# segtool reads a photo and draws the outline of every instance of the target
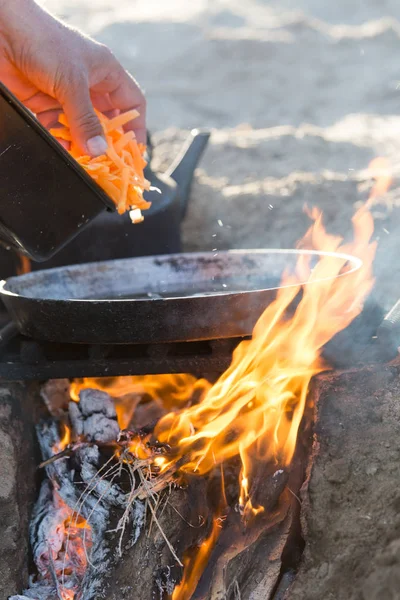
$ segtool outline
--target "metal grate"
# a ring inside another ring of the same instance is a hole
[[[212,379],[222,373],[230,364],[233,350],[243,338],[234,338],[226,340],[210,340],[194,342],[136,345],[104,345],[58,344],[43,343],[18,335],[5,340],[0,349],[0,377],[9,380],[41,380],[63,378],[96,377],[172,373],[190,373],[199,377],[207,376]]]

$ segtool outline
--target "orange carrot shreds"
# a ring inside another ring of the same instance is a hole
[[[59,116],[58,121],[59,123],[67,128],[69,128],[68,122],[66,118],[65,114],[61,113]]]
[[[129,122],[139,117],[139,112],[134,109],[129,111],[128,111],[106,121],[105,124],[105,129],[107,132],[111,132],[121,128]]]
[[[124,150],[127,145],[129,141],[133,140],[135,137],[135,135],[133,131],[128,131],[117,141],[115,142],[114,147],[114,148],[118,155],[123,150]]]
[[[130,181],[130,167],[124,167],[122,171],[121,188],[121,192],[120,199],[118,203],[117,207],[119,214],[123,214],[125,212],[125,208],[127,204],[128,198],[128,189]]]
[[[94,158],[80,153],[73,142],[69,151],[83,169],[87,172],[115,203],[118,213],[122,214],[129,210],[133,222],[137,223],[144,219],[140,211],[150,209],[151,203],[143,199],[143,192],[150,189],[150,182],[144,178],[144,169],[147,163],[144,157],[146,150],[146,145],[138,144],[133,131],[124,132],[123,127],[128,123],[138,117],[139,113],[135,109],[109,119],[101,113],[97,113],[103,128],[108,145],[107,151],[104,155]],[[60,140],[67,141],[72,141],[69,127],[65,114],[61,114],[58,119],[61,126],[50,130],[51,134]]]
[[[87,164],[92,160],[90,156],[86,155],[82,156],[81,156],[78,161],[81,165],[86,164]]]
[[[106,154],[117,167],[117,168],[121,170],[121,174],[124,169],[125,165],[123,160],[117,153],[111,143],[111,141],[109,137],[108,140],[109,146],[106,153]]]
[[[71,134],[69,130],[70,129],[68,129],[64,127],[60,128],[54,128],[50,129],[50,133],[54,136],[60,139],[71,142],[72,140]]]

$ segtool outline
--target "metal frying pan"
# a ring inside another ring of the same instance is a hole
[[[249,335],[262,312],[275,298],[283,272],[294,267],[301,253],[311,255],[311,261],[318,261],[318,252],[287,250],[240,250],[215,253],[195,253],[127,259],[71,266],[36,272],[8,279],[0,284],[0,294],[14,322],[21,333],[39,340],[69,343],[114,344],[172,342],[225,338]],[[348,262],[353,270],[359,268],[360,262],[351,256],[332,255]]]

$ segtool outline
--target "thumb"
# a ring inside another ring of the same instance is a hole
[[[73,141],[81,150],[85,154],[95,157],[105,153],[107,149],[107,144],[102,126],[95,112],[91,99],[87,84],[83,84],[78,86],[71,86],[66,92],[62,103],[70,128]]]

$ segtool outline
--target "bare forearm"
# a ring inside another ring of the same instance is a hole
[[[54,111],[64,110],[67,114],[71,127],[72,136],[83,152],[94,155],[105,152],[105,142],[102,128],[95,113],[94,107],[101,111],[125,111],[135,107],[142,116],[129,126],[135,131],[138,141],[145,143],[145,100],[139,87],[106,47],[85,36],[58,20],[33,0],[0,0],[0,78],[37,116],[47,127]]]

